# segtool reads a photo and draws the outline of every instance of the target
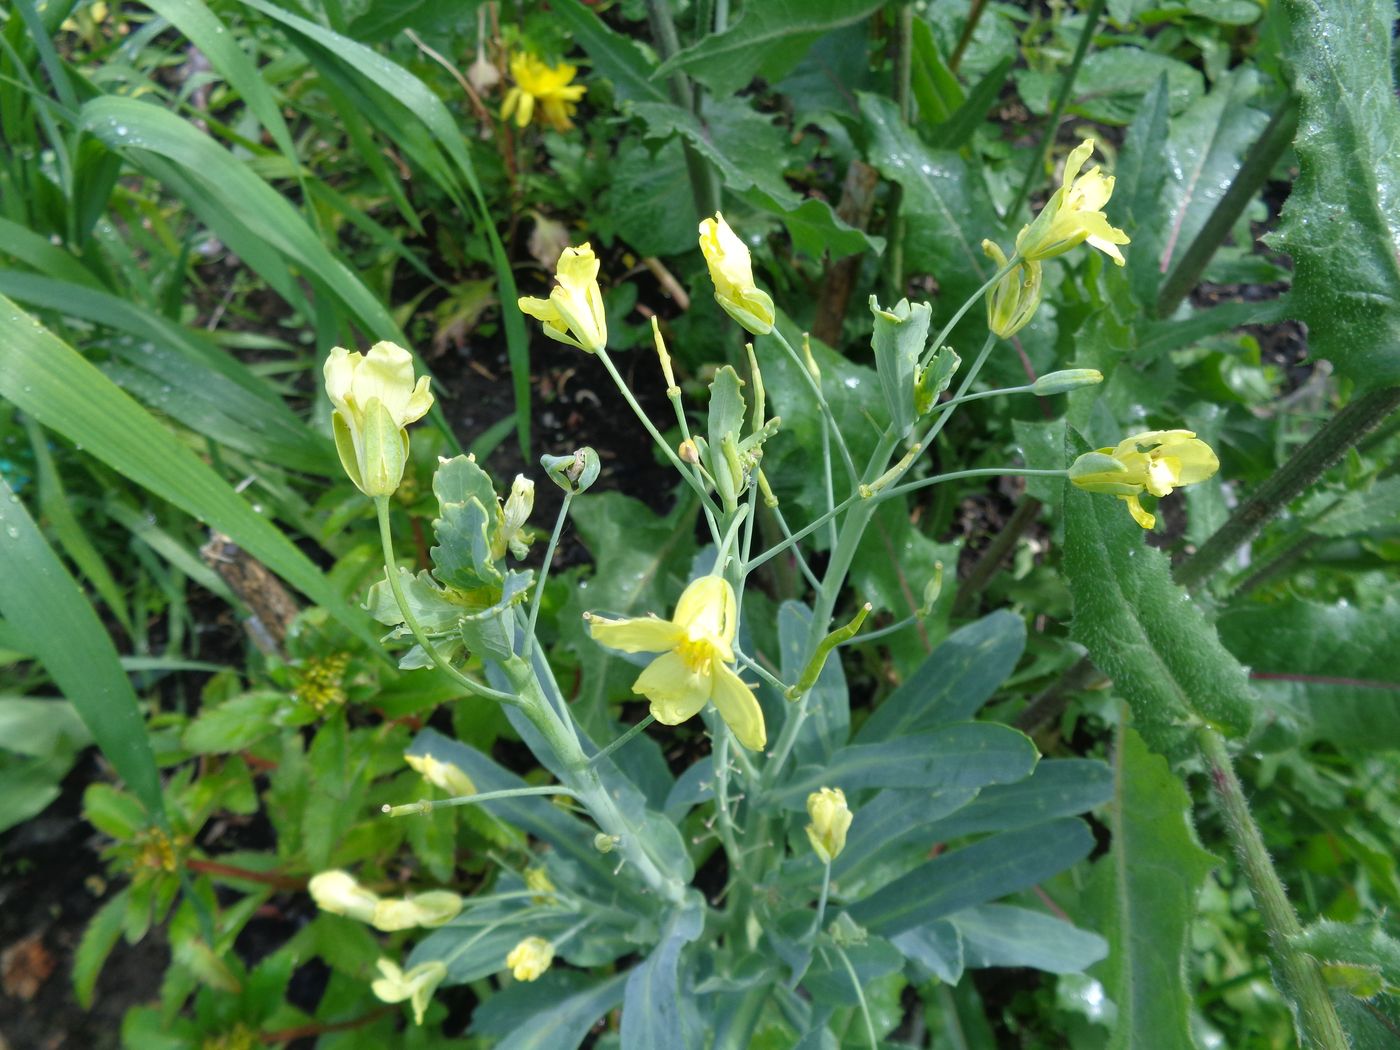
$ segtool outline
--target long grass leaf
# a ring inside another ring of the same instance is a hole
[[[19,633],[75,709],[114,768],[150,813],[163,821],[164,811],[160,780],[138,700],[118,660],[117,650],[81,590],[44,539],[35,522],[7,484],[0,477],[0,568],[6,585],[0,588],[0,611]]]
[[[0,295],[0,394],[50,429],[59,432],[132,481],[225,534],[377,649],[379,645],[364,613],[350,606],[318,569],[277,527],[258,514],[220,477],[89,362],[5,297]]]

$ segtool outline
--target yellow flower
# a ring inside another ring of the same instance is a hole
[[[534,894],[532,901],[538,904],[549,903],[553,899],[556,889],[546,870],[541,867],[533,867],[525,870],[524,879],[527,888]]]
[[[362,922],[371,923],[381,898],[373,892],[362,887],[353,876],[342,870],[332,870],[319,873],[310,880],[308,888],[320,910],[350,917]]]
[[[549,337],[591,353],[605,347],[607,340],[606,318],[597,278],[599,263],[587,242],[576,248],[566,248],[560,256],[556,273],[557,285],[552,290],[548,299],[522,297],[517,300],[518,308],[524,313],[542,321],[544,333]]]
[[[370,497],[392,495],[401,481],[409,445],[407,425],[420,419],[434,404],[427,376],[414,380],[412,357],[408,351],[390,342],[378,342],[364,355],[336,346],[324,364],[325,389],[334,406],[333,427],[335,442],[343,467],[353,482]]]
[[[369,921],[376,929],[386,932],[392,932],[421,926],[431,928],[444,925],[459,914],[464,903],[458,894],[443,890],[437,890],[408,896],[402,899],[394,898],[379,900]]]
[[[569,131],[573,126],[571,118],[586,90],[584,85],[571,83],[577,71],[575,66],[565,63],[551,67],[540,59],[525,52],[519,52],[511,57],[509,64],[511,75],[516,84],[506,94],[501,113],[502,119],[508,120],[514,115],[517,126],[524,127],[529,124],[538,104],[540,118],[559,132]]]
[[[1069,477],[1072,483],[1088,492],[1112,494],[1125,501],[1135,521],[1146,530],[1154,527],[1156,518],[1141,507],[1139,497],[1144,490],[1158,497],[1167,496],[1175,488],[1206,480],[1215,474],[1219,466],[1218,458],[1209,446],[1188,430],[1146,431],[1129,437],[1113,448],[1103,448],[1080,456],[1070,468]]]
[[[1008,339],[1026,325],[1033,317],[1041,301],[1042,270],[1039,262],[1031,260],[1018,263],[987,295],[988,326],[999,338]],[[1008,260],[999,246],[990,240],[983,240],[982,245],[985,254],[993,260],[999,270],[1005,267]]]
[[[533,509],[535,496],[535,482],[518,473],[503,508],[501,525],[493,552],[493,557],[503,557],[507,547],[517,559],[524,559],[528,553],[528,546],[533,537],[531,531],[524,526]]]
[[[419,755],[405,754],[405,761],[431,784],[445,791],[454,798],[476,794],[476,787],[467,774],[454,764],[440,761],[429,754]]]
[[[736,599],[732,587],[722,577],[706,576],[693,581],[681,595],[672,621],[652,617],[615,620],[589,617],[592,638],[607,646],[627,652],[661,652],[634,682],[633,691],[650,699],[650,713],[661,723],[674,726],[698,713],[710,699],[742,745],[751,750],[761,750],[766,742],[766,730],[762,711],[752,691],[730,665],[735,659],[732,646],[736,630]]]
[[[520,941],[507,956],[505,963],[511,970],[516,980],[525,981],[534,981],[550,967],[554,956],[554,948],[550,942],[538,936],[531,936]]]
[[[434,991],[447,975],[446,964],[437,960],[420,964],[405,973],[398,965],[387,959],[381,958],[376,965],[383,976],[372,983],[372,991],[382,1001],[392,1003],[410,1000],[417,1025],[422,1025],[425,1011]]]
[[[822,787],[820,791],[811,793],[807,799],[807,811],[812,822],[805,829],[812,847],[822,861],[828,863],[835,859],[844,849],[848,830],[853,820],[842,789]]]
[[[766,334],[771,332],[775,317],[772,299],[768,294],[757,288],[754,282],[749,249],[727,224],[719,212],[714,217],[703,220],[699,226],[699,245],[707,262],[717,301],[731,317],[752,334]]]
[[[1023,227],[1016,240],[1016,252],[1023,260],[1036,261],[1063,254],[1085,241],[1110,257],[1121,267],[1125,261],[1117,246],[1130,243],[1129,237],[1122,231],[1111,226],[1101,209],[1111,196],[1115,181],[1113,177],[1103,175],[1097,165],[1085,174],[1079,175],[1080,170],[1093,151],[1095,142],[1088,138],[1070,153],[1066,160],[1062,184],[1033,222]]]

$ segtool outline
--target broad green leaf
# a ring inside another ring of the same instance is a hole
[[[967,145],[975,132],[982,124],[992,106],[996,104],[1001,96],[1003,86],[1015,60],[1009,57],[997,64],[991,71],[984,75],[964,102],[940,125],[933,129],[930,135],[930,142],[935,148],[957,150]],[[924,23],[915,21],[915,34],[917,39],[919,29]]]
[[[280,709],[291,704],[286,694],[268,690],[248,693],[202,710],[197,718],[189,724],[182,736],[182,744],[189,750],[196,753],[230,753],[239,751],[279,729],[275,717]]]
[[[690,982],[682,979],[681,951],[699,936],[704,926],[705,910],[697,894],[674,910],[663,928],[659,942],[646,959],[631,971],[627,980],[622,1014],[621,1039],[624,1046],[646,1047],[650,1050],[697,1050],[704,1042],[695,1024],[695,1011],[685,996]]]
[[[808,794],[825,785],[839,785],[848,793],[869,788],[900,788],[934,792],[1009,783],[1029,776],[1039,756],[1028,737],[1009,727],[991,723],[962,723],[927,732],[901,734],[898,738],[870,744],[853,744],[839,750],[824,765],[799,767],[774,797],[780,804],[792,809],[802,809]]]
[[[1400,520],[1400,477],[1390,477],[1379,481],[1368,489],[1349,492],[1336,504],[1307,525],[1308,531],[1327,536],[1347,536],[1363,534],[1374,529],[1394,529]]]
[[[996,966],[1031,967],[1053,973],[1070,973],[1084,970],[1107,955],[1108,947],[1103,938],[1050,915],[1011,905],[989,904],[962,910],[949,918],[961,936],[966,966],[975,968]]]
[[[85,1009],[90,1008],[97,980],[105,962],[121,935],[127,903],[127,894],[124,888],[104,903],[85,928],[74,957],[72,975],[76,1000]]]
[[[1355,0],[1345,4],[1324,0],[1286,0],[1292,34],[1287,53],[1295,71],[1301,109],[1295,146],[1301,170],[1282,212],[1282,225],[1268,243],[1294,257],[1293,301],[1299,318],[1309,324],[1311,352],[1332,361],[1340,373],[1365,389],[1400,383],[1400,105],[1395,98],[1391,30],[1396,12],[1387,0]]]
[[[567,26],[571,36],[588,54],[593,64],[594,71],[610,79],[621,97],[631,102],[644,101],[667,103],[670,99],[656,74],[656,64],[634,40],[609,28],[596,13],[577,0],[553,0],[550,8],[553,15]]]
[[[1249,665],[1265,716],[1273,723],[1263,735],[1263,744],[1272,747],[1290,747],[1324,740],[1341,747],[1400,749],[1400,672],[1395,657],[1400,651],[1400,601],[1391,598],[1378,608],[1361,608],[1345,603],[1326,605],[1297,598],[1270,605],[1250,605],[1227,611],[1217,623],[1222,641],[1237,657]]]
[[[1064,567],[1075,605],[1071,636],[1086,647],[1095,663],[1114,680],[1115,689],[1131,704],[1137,726],[1154,750],[1166,750],[1181,738],[1184,723],[1203,720],[1233,734],[1241,734],[1251,725],[1253,696],[1244,670],[1216,636],[1216,631],[1184,589],[1173,583],[1167,556],[1144,543],[1142,532],[1119,499],[1067,486]]]
[[[1111,854],[1096,863],[1091,880],[1102,918],[1099,925],[1109,941],[1109,958],[1096,970],[1118,1010],[1110,1046],[1115,1050],[1152,1046],[1154,1050],[1195,1050],[1187,1019],[1192,1000],[1186,969],[1189,930],[1195,913],[1195,900],[1207,875],[1218,861],[1200,847],[1189,819],[1190,797],[1163,757],[1151,754],[1135,730],[1125,727],[1114,760],[1116,794],[1106,816],[1112,833]]]
[[[1001,225],[979,172],[973,171],[959,153],[929,149],[900,118],[897,107],[888,98],[862,93],[858,101],[868,137],[868,162],[903,189],[901,212],[906,222],[907,271],[933,275],[939,281],[940,295],[935,308],[936,320],[947,318],[996,271],[979,246],[984,238],[997,239]],[[952,341],[958,348],[981,339],[986,333],[985,311],[973,308],[955,330]]]
[[[966,909],[1033,886],[1086,857],[1093,845],[1093,835],[1080,820],[1066,819],[995,835],[965,847],[941,855],[845,909],[852,919],[872,932],[888,937]]]
[[[31,697],[0,696],[0,749],[38,758],[45,758],[65,752],[71,753],[92,742],[91,735],[72,704],[62,700]]]
[[[1118,46],[1090,52],[1076,76],[1067,109],[1070,113],[1110,125],[1126,125],[1137,113],[1141,98],[1164,75],[1168,81],[1170,109],[1174,113],[1179,112],[1200,96],[1203,90],[1203,78],[1200,72],[1183,61],[1134,46]],[[1022,70],[1014,77],[1022,98],[1031,111],[1039,115],[1048,113],[1060,83],[1060,68]]]
[[[621,1005],[627,974],[620,974],[598,981],[578,971],[552,969],[535,982],[517,982],[497,992],[472,1012],[471,1034],[501,1038],[496,1050],[576,1050],[602,1016]]]
[[[34,654],[69,701],[108,760],[152,816],[163,820],[164,810],[160,781],[138,699],[118,661],[116,649],[89,602],[42,536],[32,517],[0,476],[0,579],[0,613],[28,642],[26,648]]]
[[[699,42],[679,52],[657,71],[658,78],[676,69],[684,70],[720,97],[731,96],[760,74],[770,81],[779,79],[795,66],[818,37],[837,28],[863,20],[883,5],[875,0],[766,0],[745,5],[739,18],[723,32],[706,34]]]
[[[855,742],[865,744],[894,739],[940,725],[970,718],[992,696],[998,686],[1012,673],[1024,649],[1026,634],[1022,618],[1002,609],[958,630],[941,643],[914,674],[880,704],[855,735]]]
[[[1148,261],[1139,253],[1138,262],[1159,274],[1170,270],[1174,262],[1185,252],[1232,183],[1247,152],[1268,122],[1268,114],[1251,106],[1250,101],[1258,92],[1258,75],[1250,68],[1241,68],[1216,85],[1212,91],[1172,118],[1163,167],[1167,174],[1158,203],[1159,213],[1167,216],[1164,240]]]
[[[827,761],[833,750],[848,742],[850,723],[850,697],[839,648],[830,654],[815,683],[802,701],[807,711],[806,720],[794,744],[793,757],[799,763]],[[798,681],[804,670],[812,612],[805,604],[785,600],[778,610],[779,663],[782,680],[789,683]],[[796,718],[793,704],[784,703],[784,715]]]
[[[366,617],[349,605],[315,566],[277,527],[260,515],[217,474],[80,355],[0,295],[0,394],[50,429],[61,434],[137,484],[220,531],[377,648]]]
[[[640,255],[675,255],[693,249],[697,238],[697,226],[683,150],[678,139],[666,142],[654,149],[630,137],[620,145],[615,160],[610,167],[610,175],[595,224],[614,223],[617,234]]]
[[[930,825],[927,830],[931,840],[946,840],[970,834],[1017,829],[1085,812],[1107,801],[1113,791],[1111,770],[1101,761],[1084,759],[1046,759],[1040,761],[1031,775],[1023,780],[987,786],[968,805]]]
[[[27,758],[0,754],[0,833],[21,824],[40,814],[60,795],[62,783],[76,761],[76,752],[70,751],[45,758]]]
[[[715,167],[729,190],[742,196],[755,206],[773,212],[784,224],[798,249],[818,259],[828,250],[833,258],[882,248],[884,242],[844,223],[825,201],[800,197],[784,179],[784,156],[789,150],[786,131],[741,99],[726,98],[709,99],[701,117],[672,103],[641,102],[633,107],[648,125],[648,138],[667,138],[678,134]]]
[[[1321,963],[1347,963],[1372,969],[1393,989],[1400,988],[1400,941],[1386,932],[1378,925],[1367,923],[1350,924],[1326,920],[1313,923],[1294,938],[1294,943]]]
[[[1159,257],[1167,236],[1168,216],[1160,204],[1168,173],[1167,165],[1161,163],[1162,145],[1168,138],[1170,107],[1170,84],[1164,73],[1142,99],[1128,129],[1114,168],[1115,185],[1111,205],[1113,219],[1133,240],[1127,250],[1129,282],[1139,302],[1146,305],[1155,304],[1157,291],[1164,275],[1150,261]],[[1138,265],[1139,257],[1149,260],[1146,265]]]

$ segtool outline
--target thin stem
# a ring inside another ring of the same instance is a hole
[[[1020,261],[1019,255],[1013,255],[1006,265],[997,270],[970,298],[965,301],[928,345],[920,359],[920,367],[927,367],[932,358],[943,345],[953,329],[967,312],[993,287],[1004,277],[1011,272]],[[952,402],[945,402],[940,408]]]
[[[826,423],[831,429],[831,434],[846,466],[851,485],[855,485],[859,476],[843,435],[818,381],[810,372],[801,357],[783,335],[779,328],[774,327],[770,334],[777,340],[801,375],[816,401]]]
[[[546,548],[532,600],[523,647],[524,656],[528,659],[535,645],[535,632],[547,579],[551,568],[553,559],[573,498],[573,493],[566,490],[556,522]]]
[[[655,720],[653,715],[649,714],[605,747],[593,755],[589,760],[589,765],[595,765],[636,737],[652,724]]]
[[[1400,405],[1400,385],[1372,391],[1356,398],[1341,410],[1249,497],[1238,506],[1227,521],[1189,558],[1176,569],[1175,578],[1178,583],[1189,588],[1199,585],[1226,561],[1235,550],[1254,537],[1265,524],[1312,485],[1356,443]]]
[[[557,784],[542,786],[498,790],[440,800],[421,800],[417,802],[396,806],[385,804],[382,808],[383,813],[392,817],[426,814],[436,809],[479,804],[508,798],[545,795],[561,795],[581,801],[580,795],[569,788]]]
[[[429,639],[411,609],[404,594],[393,548],[387,496],[378,496],[375,501],[387,579],[403,619],[418,643],[436,666],[469,692],[487,698],[514,705],[518,704],[517,698],[510,694],[495,690],[473,680],[452,665]]]
[[[798,567],[813,589],[819,589],[820,583],[818,579],[798,547],[779,507],[775,506],[770,508],[787,545],[791,546]],[[745,566],[746,571],[752,566],[752,562],[746,561]]]
[[[873,497],[877,502],[905,495],[918,490],[950,481],[974,477],[996,476],[1051,477],[1064,477],[1068,471],[1064,469],[1033,469],[1010,466],[1009,467],[981,468],[945,473],[883,490],[879,492]]]
[[[1280,989],[1297,1009],[1295,1020],[1303,1046],[1320,1050],[1346,1050],[1349,1044],[1317,965],[1292,942],[1301,931],[1301,924],[1287,896],[1250,810],[1222,736],[1207,726],[1198,731],[1197,738],[1208,768],[1209,778],[1222,806],[1226,827],[1240,859],[1270,941],[1272,952],[1286,986]]]
[[[602,362],[616,386],[635,415],[656,443],[690,486],[701,497],[702,505],[716,513],[703,486],[659,433],[637,401],[616,368],[610,357],[605,349],[599,349],[595,354]],[[718,542],[719,537],[715,535],[714,540]]]
[[[867,1036],[872,1050],[878,1050],[878,1043],[868,1005],[860,980],[852,964],[843,949],[838,945],[832,946],[842,962],[849,976],[858,999],[861,1014],[863,1018]]]
[[[716,819],[720,836],[731,871],[729,882],[743,881],[744,865],[742,853],[739,849],[729,808],[728,786],[729,774],[729,759],[731,732],[727,724],[722,719],[714,754]]]
[[[816,935],[821,930],[828,901],[831,879],[831,859],[827,858],[824,865],[823,879],[811,934]]]
[[[1006,219],[1014,219],[1038,180],[1048,151],[1055,136],[1075,80],[1085,58],[1105,5],[1105,0],[1094,0],[1085,16],[1085,21],[1070,65],[1063,75],[1059,91],[1018,193],[1005,213]]]
[[[889,636],[917,623],[921,618],[918,611],[906,616],[899,620],[884,627],[857,635],[837,643],[838,647],[874,641]]]
[[[717,213],[719,207],[719,190],[710,164],[689,142],[682,140],[682,146],[698,219]],[[669,0],[648,0],[647,7],[653,41],[663,62],[676,54],[680,49],[679,38],[672,18]],[[698,94],[684,70],[677,69],[671,76],[670,91],[676,105],[699,117]]]
[[[788,686],[767,670],[754,659],[735,647],[734,652],[736,659],[745,666],[757,674],[782,695],[787,690]]]
[[[904,0],[895,13],[895,63],[894,76],[895,100],[902,124],[909,125],[912,113],[912,61],[914,12],[911,0]],[[888,269],[891,294],[897,298],[902,298],[905,280],[905,254],[904,247],[908,225],[902,190],[897,186],[891,202],[889,257]]]
[[[835,503],[831,449],[830,428],[824,416],[820,421],[821,425],[821,441],[824,493],[828,512],[833,511],[835,507]],[[828,520],[829,548],[835,548],[837,533],[834,517]]]
[[[964,54],[974,35],[977,26],[987,6],[986,0],[972,0],[964,27],[954,48],[946,64],[950,72],[956,73]]]
[[[857,491],[848,497],[829,512],[819,517],[796,532],[791,534],[782,542],[770,548],[746,564],[746,569],[751,571],[777,555],[790,548],[794,548],[801,540],[853,505],[863,500]],[[820,584],[816,585],[820,589]]]

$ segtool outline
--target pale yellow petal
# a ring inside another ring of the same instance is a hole
[[[1178,460],[1177,475],[1177,484],[1183,486],[1197,483],[1213,476],[1219,470],[1219,460],[1215,453],[1206,442],[1193,438],[1188,440],[1170,443],[1169,452]]]
[[[1141,506],[1138,496],[1133,495],[1119,497],[1125,502],[1130,513],[1138,525],[1149,530],[1155,526],[1155,516],[1147,511]]]
[[[633,691],[651,700],[651,714],[660,722],[667,725],[676,725],[692,717],[701,710],[710,697],[713,684],[711,674],[693,670],[676,652],[669,652],[660,656],[647,667],[634,683]]]
[[[590,633],[594,640],[608,647],[629,653],[648,652],[664,652],[674,648],[686,639],[686,631],[674,622],[653,617],[612,620],[590,615],[588,622]]]
[[[733,641],[736,628],[736,599],[733,589],[723,577],[712,575],[698,578],[689,584],[678,600],[675,612],[675,622],[686,630],[691,638],[705,636],[724,643],[726,647]]]
[[[714,682],[712,698],[717,709],[740,743],[749,750],[761,751],[766,743],[766,727],[762,710],[753,692],[727,664],[716,664],[711,671]]]

